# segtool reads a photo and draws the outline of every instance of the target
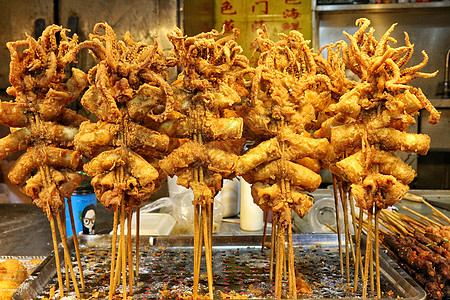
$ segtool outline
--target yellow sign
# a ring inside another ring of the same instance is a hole
[[[220,31],[225,25],[225,31],[230,33],[233,28],[237,28],[241,31],[237,42],[245,49],[243,54],[250,58],[253,52],[251,43],[256,36],[256,32],[264,23],[267,26],[270,38],[275,42],[279,39],[278,34],[283,33],[287,34],[292,30],[296,30],[302,33],[305,39],[311,40],[312,36],[312,22],[311,1],[291,0],[249,0],[245,1],[237,0],[216,0],[215,4],[215,28]]]

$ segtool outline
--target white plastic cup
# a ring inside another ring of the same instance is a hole
[[[253,198],[251,194],[251,187],[242,177],[240,180],[240,226],[241,230],[248,231],[258,231],[263,229],[264,225],[264,213],[262,209],[257,205],[253,202]]]

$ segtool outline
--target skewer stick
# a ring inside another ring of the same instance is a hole
[[[343,259],[342,246],[341,233],[339,217],[339,207],[337,189],[336,178],[333,174],[333,188],[335,203],[336,224],[336,225],[338,240],[338,244],[340,263],[340,268],[341,274],[343,277],[344,273]]]
[[[64,256],[67,261],[71,275],[72,280],[76,294],[77,297],[80,298],[80,294],[77,282],[72,263],[70,259],[70,254],[68,250],[67,240],[65,236],[64,235],[64,231],[62,225],[61,219],[59,213],[56,213],[56,216],[57,224],[59,228],[61,238],[64,250]]]
[[[365,261],[364,271],[363,282],[363,289],[362,298],[366,298],[367,294],[367,288],[370,259],[370,254],[372,250],[372,212],[373,211],[369,210],[368,215],[368,219],[367,240],[366,244]]]
[[[117,206],[114,208],[113,225],[112,247],[111,254],[111,258],[110,279],[110,287],[108,299],[111,300],[115,291],[115,272],[116,252],[117,236],[118,216],[118,208]]]
[[[65,278],[67,291],[70,291],[70,278],[68,266],[68,262],[67,264],[68,259],[67,259],[64,254],[65,270]],[[65,203],[63,202],[61,206],[62,220],[62,226],[63,234],[66,238],[67,236],[66,228],[65,215]],[[70,258],[69,256],[69,260],[70,262]]]
[[[356,239],[357,231],[357,218],[356,214],[354,200],[350,193],[349,195],[350,197],[348,198],[350,203],[351,210],[352,222],[355,237]],[[354,260],[355,270],[356,268],[356,264],[360,264],[359,268],[362,272],[363,268],[361,257],[361,253],[359,253],[359,255],[355,249],[357,247],[356,243],[357,243],[355,239],[355,245],[353,248],[353,252],[356,252],[354,256]],[[357,274],[358,276],[360,275],[358,274]]]
[[[398,229],[399,234],[403,235],[407,235],[408,233],[408,231],[403,224],[399,221],[397,216],[393,213],[387,210],[383,210],[383,213],[385,216],[394,227]]]
[[[430,207],[432,210],[432,212],[441,218],[445,221],[450,224],[450,218],[448,217],[432,205],[426,201],[426,200],[422,198],[422,202],[426,205]]]
[[[262,245],[261,252],[264,252],[265,246],[265,242],[267,231],[268,215],[268,211],[264,210],[264,223],[263,234]]]
[[[446,226],[445,225],[441,220],[441,218],[440,220],[437,216],[433,215],[432,218],[438,223],[442,226]]]
[[[72,231],[73,240],[76,253],[77,263],[78,263],[81,285],[81,286],[83,290],[85,289],[85,285],[83,271],[80,257],[79,244],[77,235],[74,221],[73,210],[71,202],[71,197],[68,197],[67,200],[71,225]]]
[[[136,238],[135,253],[136,259],[135,272],[135,276],[138,277],[139,276],[140,256],[140,207],[139,205],[136,209]]]
[[[284,272],[284,254],[285,250],[284,239],[285,232],[282,226],[278,226],[277,235],[277,245],[278,247],[276,255],[277,257],[276,265],[275,284],[275,296],[279,299],[281,299],[282,285],[282,275]]]
[[[373,292],[375,291],[374,274],[373,265],[374,265],[373,261],[374,259],[373,255],[373,251],[372,249],[370,253],[369,267],[370,279],[370,283],[371,291]],[[373,234],[374,229],[372,226],[372,238],[374,234],[374,232]],[[373,249],[373,243],[371,239],[371,248]]]
[[[132,295],[133,293],[134,278],[134,274],[133,269],[134,269],[133,265],[132,244],[131,226],[132,224],[132,212],[134,211],[130,207],[127,211],[127,248],[128,256],[129,284],[129,294]]]
[[[359,273],[359,268],[361,263],[361,274],[363,278],[362,258],[361,255],[361,239],[363,223],[363,209],[360,209],[359,213],[358,226],[357,234],[356,239],[356,244],[357,248],[356,252],[356,256],[360,263],[356,263],[355,266],[354,279],[354,283],[353,292],[356,293],[358,285]]]
[[[209,293],[210,299],[213,299],[213,283],[212,264],[212,260],[210,233],[210,228],[208,228],[209,223],[210,223],[208,219],[208,210],[203,207],[202,206],[201,218],[202,216],[203,230],[204,237],[205,255],[207,269],[208,283]],[[208,206],[208,204],[205,205]]]
[[[346,275],[347,283],[351,282],[350,281],[350,250],[349,248],[351,237],[350,237],[348,217],[348,213],[347,198],[344,192],[342,184],[342,181],[338,181],[338,186],[341,200],[343,208],[344,220],[345,242],[346,265]]]
[[[421,218],[427,222],[428,222],[432,225],[439,227],[440,227],[440,225],[434,221],[430,219],[425,216],[424,216],[419,213],[417,213],[417,212],[410,209],[408,207],[402,206],[402,208],[417,216]]]
[[[337,230],[329,224],[328,223],[324,223],[325,226],[332,231],[332,232],[337,234]]]
[[[117,257],[116,265],[115,269],[114,284],[114,290],[115,292],[115,288],[120,281],[121,276],[122,272],[121,273],[122,267],[122,246],[120,238],[120,235],[119,237],[119,241]]]
[[[270,263],[269,278],[270,282],[273,278],[274,258],[274,254],[276,247],[276,239],[277,223],[277,219],[275,215],[274,216],[272,228],[271,237],[270,259]]]
[[[56,267],[58,278],[58,282],[60,294],[60,297],[64,297],[64,287],[62,279],[61,269],[60,262],[57,239],[53,213],[52,214],[49,207],[48,210],[50,213],[48,217],[50,223],[52,235],[53,244],[55,257]]]
[[[194,276],[193,295],[193,299],[197,299],[198,295],[199,274],[200,270],[201,248],[201,236],[199,222],[200,209],[200,205],[195,203],[194,208]]]
[[[379,249],[379,226],[378,222],[380,209],[376,208],[375,211],[375,247],[376,255],[375,253],[376,267],[376,278],[377,298],[381,298],[381,289],[380,274],[380,270]]]
[[[289,262],[289,287],[292,300],[293,299],[297,299],[296,278],[294,260],[293,242],[292,237],[292,224],[293,223],[289,222],[288,233],[288,248],[289,254],[288,252]],[[290,216],[290,208],[288,211]],[[289,219],[291,218],[289,215]]]
[[[123,197],[121,203],[120,224],[120,238],[121,250],[120,248],[121,253],[122,275],[123,295],[123,299],[126,300],[127,298],[127,278],[126,269],[127,265],[126,258],[126,254],[125,233],[125,206],[124,199]]]
[[[193,295],[193,299],[198,299],[198,290],[200,270],[201,259],[202,245],[202,237],[201,228],[202,228],[200,219],[201,215],[201,207],[199,203],[198,195],[194,195],[194,278]],[[193,168],[194,177],[194,181],[199,182],[199,168]],[[193,138],[194,142],[198,142],[198,136],[194,133]],[[197,121],[196,115],[194,112],[194,121]]]

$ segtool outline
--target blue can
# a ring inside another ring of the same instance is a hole
[[[71,201],[74,219],[75,229],[77,234],[95,234],[95,224],[97,201],[96,195],[91,188],[77,188],[71,197]],[[67,236],[72,236],[72,227],[70,218],[68,201],[66,198],[66,208],[65,212],[66,216],[66,226]]]

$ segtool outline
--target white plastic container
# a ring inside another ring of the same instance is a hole
[[[264,225],[264,212],[259,206],[254,203],[253,198],[251,194],[251,187],[242,177],[240,180],[241,184],[240,185],[240,228],[245,231],[258,231],[263,229]]]

